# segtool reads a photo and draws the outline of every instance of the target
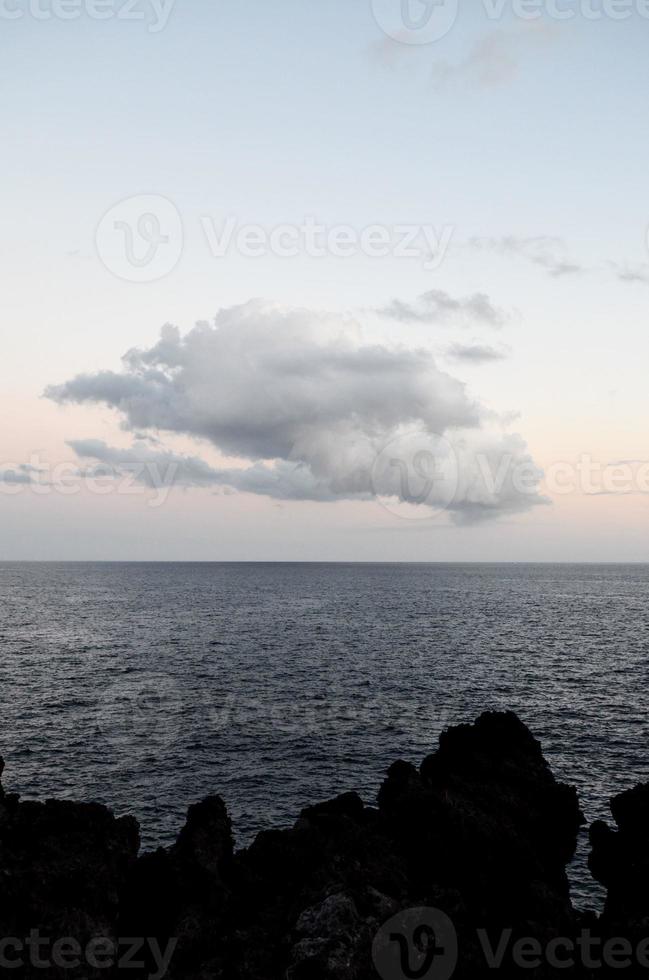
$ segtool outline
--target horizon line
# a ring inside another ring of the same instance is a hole
[[[474,559],[458,560],[425,560],[420,561],[396,560],[370,560],[366,561],[305,559],[285,560],[265,559],[87,559],[0,559],[0,566],[25,564],[56,565],[94,564],[119,565],[262,565],[284,566],[307,565],[346,566],[459,566],[468,565],[485,566],[490,565],[513,566],[529,565],[568,566],[642,566],[649,565],[649,560],[553,560],[549,559],[541,560],[478,560]]]

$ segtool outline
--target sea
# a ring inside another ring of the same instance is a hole
[[[645,685],[649,671],[649,565],[460,564],[2,563],[0,567],[0,750],[7,764],[2,785],[26,798],[94,800],[139,818],[144,848],[173,842],[189,805],[209,794],[220,794],[228,805],[238,846],[245,846],[263,828],[291,825],[303,807],[353,789],[372,804],[389,765],[399,757],[417,763],[434,750],[441,730],[492,709],[516,711],[537,737],[556,776],[577,786],[587,819],[610,818],[609,797],[649,777],[649,723]],[[587,844],[585,831],[570,873],[574,903],[579,907],[600,907],[601,893],[586,868]]]

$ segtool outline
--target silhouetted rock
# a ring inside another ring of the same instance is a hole
[[[223,802],[219,797],[211,796],[189,808],[186,823],[173,847],[142,856],[133,869],[124,891],[120,924],[122,935],[148,937],[155,937],[160,948],[164,949],[173,942],[173,976],[200,976],[206,969],[209,976],[219,976],[222,967],[226,937],[226,917],[231,895],[224,878],[232,862],[233,844],[230,820]],[[145,976],[156,970],[148,949],[146,967],[142,972]]]
[[[624,970],[627,976],[646,976],[649,972],[649,784],[641,784],[613,798],[609,804],[618,829],[613,831],[604,821],[597,821],[590,828],[591,853],[589,859],[589,866],[593,876],[607,888],[605,908],[600,921],[600,932],[604,941],[625,937],[636,951],[640,945],[646,951],[644,967],[636,962],[634,968]]]
[[[116,939],[120,897],[130,869],[135,866],[139,845],[139,833],[136,821],[128,817],[117,819],[102,805],[52,801],[44,803],[20,802],[18,796],[2,793],[0,803],[0,938],[24,941],[36,929],[40,938],[52,942],[59,938],[72,937],[85,948],[93,937]],[[28,962],[23,975],[30,977],[105,977],[105,970],[94,970],[85,963],[76,968],[37,967]],[[46,943],[29,958],[51,963]],[[19,954],[12,948],[6,959],[13,960]]]
[[[512,713],[486,713],[473,725],[462,725],[441,734],[439,751],[425,759],[419,771],[402,762],[392,767],[379,795],[379,805],[393,836],[408,856],[411,885],[423,888],[432,880],[458,890],[475,913],[538,920],[548,913],[553,922],[572,916],[565,867],[574,854],[579,827],[583,822],[575,789],[556,782],[542,754],[540,744]]]
[[[439,751],[425,760],[419,770],[405,761],[394,763],[380,792],[378,810],[367,806],[353,793],[303,811],[293,830],[261,833],[251,847],[235,856],[232,871],[233,915],[237,928],[229,954],[229,976],[243,978],[294,977],[360,980],[377,976],[371,961],[372,941],[382,923],[399,910],[413,906],[431,906],[449,913],[461,937],[462,957],[458,975],[488,971],[476,937],[476,925],[498,932],[506,926],[517,936],[535,936],[544,942],[557,935],[573,935],[577,924],[570,903],[564,864],[571,859],[582,820],[575,791],[556,782],[543,758],[540,745],[514,715],[487,714],[473,726],[463,726],[442,735]]]
[[[0,906],[4,935],[27,935],[31,926],[41,924],[56,935],[145,937],[154,942],[140,971],[129,969],[127,976],[156,974],[156,950],[172,950],[169,980],[367,980],[378,977],[371,951],[383,925],[410,908],[438,909],[451,919],[460,946],[456,977],[492,976],[475,929],[484,927],[495,947],[502,929],[511,929],[511,943],[520,937],[535,937],[544,944],[555,936],[573,936],[581,924],[570,903],[565,867],[573,854],[581,818],[575,790],[556,782],[535,739],[514,714],[491,714],[442,734],[439,749],[419,766],[396,761],[379,792],[378,807],[366,806],[354,792],[303,810],[292,829],[262,832],[249,848],[234,853],[229,817],[222,799],[213,796],[192,807],[174,846],[137,857],[137,825],[130,819],[117,820],[103,807],[91,804],[21,803],[9,795],[0,798],[0,870],[5,878]],[[531,975],[528,968],[517,973],[506,951],[500,975]],[[396,955],[398,947],[388,925],[385,947]],[[541,964],[532,975],[554,976],[552,968]],[[414,948],[413,957],[429,955],[425,945]]]
[[[451,916],[461,937],[460,973],[463,965],[469,974],[484,970],[484,956],[475,947],[476,927],[485,927],[496,940],[504,927],[512,929],[512,943],[519,937],[535,937],[545,945],[552,937],[573,935],[578,924],[570,902],[565,866],[574,854],[579,828],[583,821],[575,789],[556,782],[542,754],[541,746],[516,716],[510,713],[486,713],[473,725],[462,725],[441,734],[439,751],[425,759],[419,770],[402,761],[393,765],[379,794],[380,813],[398,852],[405,856],[410,900],[422,895],[422,904],[442,909]]]

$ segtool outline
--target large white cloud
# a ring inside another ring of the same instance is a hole
[[[78,455],[132,471],[136,462],[145,464],[142,479],[150,481],[155,466],[175,469],[174,482],[184,485],[222,486],[283,499],[369,499],[387,488],[377,485],[377,461],[388,445],[398,445],[407,457],[408,447],[442,434],[459,447],[460,473],[457,492],[446,505],[457,521],[523,510],[541,501],[536,488],[521,495],[508,479],[481,488],[475,478],[477,453],[484,451],[491,458],[510,457],[515,463],[531,464],[523,440],[482,429],[489,416],[469,395],[461,382],[438,369],[429,351],[363,341],[359,329],[348,321],[303,310],[285,310],[256,301],[219,312],[213,324],[201,323],[183,337],[177,327],[165,326],[158,343],[146,350],[132,350],[124,357],[124,371],[81,375],[61,385],[48,388],[45,395],[61,403],[104,403],[120,412],[124,424],[140,437],[132,450],[118,450],[97,441],[71,442]],[[187,435],[210,443],[224,454],[241,461],[236,467],[213,467],[197,457],[170,453],[153,441],[143,442],[140,435],[162,431]]]

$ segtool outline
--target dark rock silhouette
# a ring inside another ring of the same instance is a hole
[[[591,853],[588,864],[594,877],[607,888],[607,898],[599,926],[603,939],[611,941],[621,937],[630,942],[633,949],[644,948],[646,961],[644,968],[638,964],[624,970],[626,977],[647,976],[649,972],[649,784],[640,784],[610,800],[611,811],[618,829],[613,831],[604,821],[596,821],[590,828]]]
[[[20,802],[16,795],[6,794],[0,788],[0,938],[27,939],[32,929],[37,929],[43,938],[74,937],[84,946],[94,937],[115,938],[121,896],[130,870],[135,866],[139,847],[138,823],[131,817],[116,818],[104,807],[97,804],[50,801],[46,803]],[[37,966],[26,976],[64,975]],[[6,951],[7,961],[16,960],[18,953]],[[95,976],[87,967],[78,975]],[[0,759],[0,775],[5,767]],[[21,976],[13,968],[10,975]],[[107,975],[105,969],[95,975]]]
[[[611,811],[618,828],[615,832],[603,821],[596,821],[589,830],[592,849],[589,864],[592,873],[607,889],[607,900],[602,920],[609,923],[647,919],[649,912],[649,784],[642,784],[613,798],[610,803]]]
[[[225,803],[213,796],[192,807],[174,846],[138,856],[138,825],[130,818],[115,819],[105,807],[93,804],[19,802],[16,796],[0,796],[0,935],[26,937],[33,928],[50,937],[75,936],[82,945],[93,937],[146,937],[162,949],[174,947],[167,977],[203,980],[280,980],[366,980],[377,977],[375,941],[384,923],[410,908],[436,908],[450,918],[458,938],[459,957],[455,977],[492,976],[477,928],[496,949],[503,929],[509,930],[500,973],[507,976],[556,976],[558,971],[544,961],[532,970],[514,964],[510,948],[518,938],[533,937],[544,947],[555,937],[575,937],[586,921],[571,906],[565,867],[573,855],[582,818],[575,789],[555,781],[537,740],[512,713],[485,713],[472,725],[455,727],[441,735],[439,749],[418,767],[400,760],[391,767],[378,795],[378,807],[367,806],[354,792],[303,810],[292,829],[262,832],[249,848],[235,852]],[[649,803],[649,787],[640,787],[612,802],[618,833],[598,824],[592,828],[592,873],[610,889],[602,929],[647,926],[649,854],[645,841]],[[122,970],[95,969],[84,963],[78,968],[26,969],[15,976],[88,977],[122,975]],[[139,956],[144,965],[123,971],[128,976],[159,976],[157,959],[148,945]],[[415,969],[385,977],[390,980],[417,974]],[[562,969],[561,974],[587,976],[588,972]],[[414,950],[415,960],[428,950],[423,945]]]

